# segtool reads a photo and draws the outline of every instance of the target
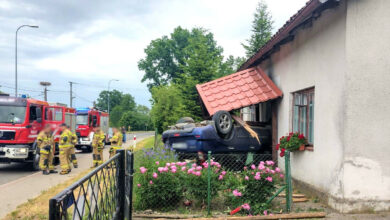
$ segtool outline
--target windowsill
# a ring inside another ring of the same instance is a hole
[[[314,151],[314,149],[313,145],[306,145],[305,148],[306,151]]]

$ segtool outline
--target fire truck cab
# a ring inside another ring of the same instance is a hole
[[[31,163],[31,167],[34,171],[39,169],[39,151],[36,140],[39,133],[46,124],[50,124],[52,126],[54,139],[56,146],[55,154],[58,155],[59,125],[66,122],[71,128],[71,130],[75,131],[75,109],[64,106],[54,105],[50,104],[45,101],[27,98],[4,96],[0,96],[0,162],[6,163],[17,162],[26,162]]]
[[[92,141],[94,133],[93,129],[100,126],[101,130],[103,131],[106,136],[105,142],[108,142],[109,118],[108,113],[92,108],[76,108],[76,133],[79,139],[75,149],[92,152]]]

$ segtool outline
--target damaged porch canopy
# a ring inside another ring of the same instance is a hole
[[[210,116],[214,115],[216,112],[221,110],[230,111],[238,109],[281,97],[282,93],[281,91],[264,72],[261,68],[253,67],[212,81],[202,84],[196,85],[197,90]]]

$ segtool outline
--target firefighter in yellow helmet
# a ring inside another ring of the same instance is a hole
[[[60,129],[61,133],[59,142],[60,166],[62,170],[61,170],[60,174],[62,175],[67,174],[71,171],[69,158],[70,158],[72,147],[72,134],[65,123],[64,123],[60,125]]]
[[[121,131],[118,130],[120,129],[114,128],[113,129],[113,135],[111,139],[110,138],[111,145],[109,153],[110,153],[110,158],[116,154],[116,151],[122,147],[122,143],[123,137]]]
[[[97,167],[97,166],[102,164],[103,162],[103,150],[104,146],[105,134],[101,131],[100,127],[95,127],[94,129],[94,133],[92,142],[93,154],[93,166],[91,167]]]
[[[78,168],[78,164],[75,151],[75,146],[77,143],[77,139],[78,139],[76,134],[72,132],[71,132],[69,124],[67,127],[71,135],[71,143],[72,145],[70,153],[70,158],[69,158],[71,162],[72,163],[74,168]]]
[[[42,171],[44,175],[48,175],[50,173],[56,173],[58,172],[54,170],[53,160],[54,156],[54,144],[52,134],[52,130],[49,124],[46,124],[43,129],[39,134],[37,138],[37,143],[40,150],[40,157],[39,166]]]

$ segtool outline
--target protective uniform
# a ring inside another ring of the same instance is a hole
[[[47,133],[43,131],[41,131],[38,136],[37,139],[37,143],[40,150],[40,157],[39,166],[42,171],[44,171],[44,174],[47,174],[47,170],[52,171],[54,170],[53,162],[54,154],[54,144],[53,140],[52,135]]]
[[[117,150],[120,149],[121,149],[122,145],[122,140],[123,138],[121,132],[117,131],[119,132],[116,132],[110,140],[111,144],[110,151],[109,150],[110,156],[110,158],[115,155]]]
[[[77,143],[77,136],[76,134],[71,132],[72,131],[68,131],[71,133],[71,142],[72,146],[70,152],[70,160],[73,165],[74,168],[77,168],[78,166],[77,160],[75,152],[75,146]]]
[[[92,142],[93,152],[93,167],[95,167],[102,164],[103,162],[103,150],[104,144],[103,142],[105,138],[105,134],[101,131],[97,131],[99,132],[95,132],[93,138]]]
[[[68,129],[64,129],[61,134],[59,143],[60,157],[60,166],[62,170],[60,174],[66,174],[70,172],[71,171],[70,167],[70,163],[69,159],[71,154],[72,146],[72,134]]]

